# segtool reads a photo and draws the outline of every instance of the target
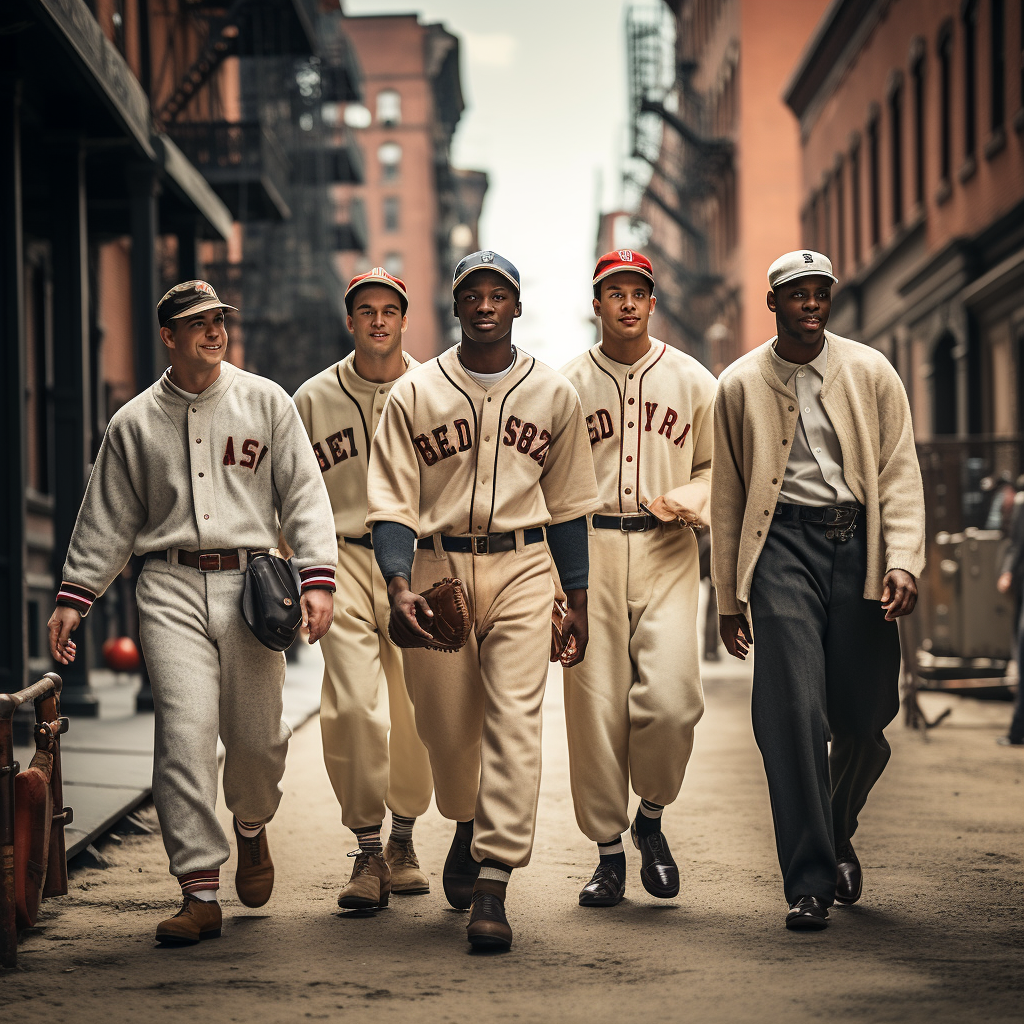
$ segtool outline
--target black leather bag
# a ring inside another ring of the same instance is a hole
[[[295,641],[302,619],[299,597],[300,593],[299,575],[291,562],[268,552],[253,552],[249,554],[242,600],[242,614],[255,637],[265,646],[274,651],[284,651]]]

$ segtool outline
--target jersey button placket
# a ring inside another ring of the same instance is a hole
[[[488,492],[491,481],[489,474],[494,458],[493,450],[497,443],[496,409],[488,395],[483,407],[480,420],[478,442],[477,473],[476,479],[477,491],[475,510],[487,509],[486,514],[489,519],[491,510],[488,500]],[[485,523],[479,522],[471,525],[472,533],[486,533]]]

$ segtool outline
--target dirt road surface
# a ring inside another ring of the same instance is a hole
[[[655,901],[639,885],[639,855],[630,846],[627,900],[614,909],[581,909],[576,896],[594,867],[594,851],[575,826],[569,793],[560,676],[552,672],[546,708],[545,765],[537,843],[531,867],[513,875],[508,906],[516,944],[507,956],[470,955],[463,933],[467,915],[447,908],[439,876],[453,828],[432,809],[416,826],[416,844],[433,886],[430,896],[393,898],[390,909],[368,916],[338,911],[335,898],[350,869],[351,836],[343,829],[321,759],[319,727],[315,719],[295,733],[284,783],[287,795],[269,833],[278,874],[274,896],[266,908],[248,911],[233,897],[233,858],[223,874],[224,937],[183,949],[159,949],[152,939],[155,924],[178,904],[158,835],[126,837],[102,847],[112,866],[74,872],[69,897],[47,902],[38,928],[22,941],[19,970],[0,977],[0,1020],[7,1024],[35,1022],[295,1022],[304,1020],[458,1022],[765,1021],[963,1022],[1021,1020],[1024,988],[1022,846],[1024,751],[994,745],[1009,719],[1009,706],[927,696],[928,714],[954,704],[952,716],[924,740],[897,720],[888,731],[895,754],[864,815],[856,845],[865,869],[865,895],[857,907],[834,909],[830,928],[822,933],[787,933],[766,788],[749,721],[749,679],[737,664],[713,666],[704,679],[708,703],[681,798],[666,814],[665,830],[682,871],[682,893],[673,901]]]

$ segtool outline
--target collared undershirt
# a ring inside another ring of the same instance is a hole
[[[858,503],[844,479],[842,452],[837,435],[821,401],[820,394],[827,365],[828,343],[825,339],[822,351],[808,364],[792,363],[781,358],[772,343],[770,353],[774,369],[781,383],[795,392],[799,401],[799,428],[795,433],[779,499],[784,502],[808,506]]]

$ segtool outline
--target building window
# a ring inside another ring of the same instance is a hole
[[[991,128],[993,133],[1002,129],[1005,118],[1005,49],[1006,45],[1005,34],[1004,0],[990,0],[990,35],[991,49],[990,78],[991,90]]]
[[[393,182],[398,179],[401,165],[402,149],[398,143],[391,141],[381,144],[377,152],[378,160],[381,166],[381,181],[386,182]]]
[[[976,115],[977,31],[977,4],[972,0],[965,8],[962,14],[964,54],[964,154],[966,160],[972,161],[975,155],[977,130]]]
[[[853,263],[855,267],[860,265],[862,252],[861,242],[862,236],[861,171],[861,153],[859,141],[851,147],[849,163],[850,173],[852,253]]]
[[[946,25],[941,32],[938,45],[938,53],[940,68],[940,81],[939,85],[940,97],[940,179],[944,186],[949,182],[951,174],[951,99],[952,77],[952,28]]]
[[[845,186],[844,180],[845,170],[842,158],[838,157],[834,176],[835,190],[836,222],[836,241],[833,261],[840,274],[845,270],[846,233]]]
[[[391,197],[386,197],[383,202],[384,228],[385,232],[398,232],[400,220],[399,197]]]
[[[384,258],[383,266],[386,271],[393,276],[400,277],[404,269],[404,262],[402,253],[392,252],[387,254]]]
[[[879,171],[879,132],[877,114],[869,123],[867,127],[869,203],[869,236],[872,247],[877,246],[880,240],[880,204]]]
[[[914,197],[916,204],[922,205],[924,201],[925,169],[924,124],[924,60],[923,56],[915,61],[911,70],[913,94],[914,116]]]
[[[903,123],[902,111],[903,105],[903,87],[901,82],[896,84],[889,97],[890,139],[892,222],[894,226],[899,226],[903,220],[903,141],[902,137]]]
[[[832,224],[831,181],[826,175],[822,187],[822,246],[820,250],[827,255],[831,255],[832,241]]]
[[[398,126],[401,122],[401,97],[397,90],[391,89],[386,89],[377,94],[377,120],[380,125],[385,127]]]

